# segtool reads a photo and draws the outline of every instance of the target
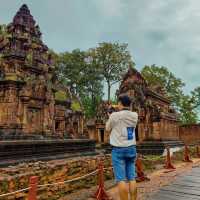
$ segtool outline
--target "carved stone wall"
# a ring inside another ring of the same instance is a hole
[[[39,26],[36,23],[27,6],[23,4],[22,6],[13,18],[13,22],[6,27],[3,35],[0,35],[0,128],[4,133],[15,132],[29,134],[33,134],[52,135],[62,137],[67,133],[66,124],[69,123],[74,131],[74,136],[77,137],[83,132],[82,119],[83,118],[81,106],[79,112],[82,114],[76,115],[77,111],[74,111],[70,106],[73,100],[68,89],[60,84],[59,82],[52,79],[55,75],[52,56],[47,46],[43,43]],[[66,112],[70,111],[70,116],[66,116]]]
[[[119,95],[124,94],[128,94],[132,101],[132,107],[131,105],[132,110],[137,112],[139,116],[139,121],[136,134],[137,134],[137,139],[139,143],[145,140],[175,140],[179,139],[179,128],[177,116],[176,112],[172,109],[170,100],[166,96],[164,91],[161,89],[149,88],[145,80],[139,72],[135,68],[130,68],[124,76],[119,89],[117,93]]]

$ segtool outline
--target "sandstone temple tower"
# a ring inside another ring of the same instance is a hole
[[[53,62],[52,56],[47,46],[42,42],[40,29],[33,18],[27,6],[23,5],[14,17],[12,23],[2,28],[0,36],[0,131],[7,135],[12,134],[38,135],[59,136],[63,137],[65,133],[69,136],[78,137],[82,134],[83,128],[82,115],[80,103],[77,98],[70,94],[69,90],[58,83],[58,82],[55,78]]]
[[[118,91],[117,92],[117,96],[122,94],[126,94],[130,97],[132,102],[131,106],[131,110],[137,112],[139,116],[139,120],[136,129],[136,138],[137,144],[144,144],[147,142],[148,148],[150,141],[154,146],[150,148],[157,147],[161,140],[162,142],[168,144],[179,145],[180,136],[179,131],[179,125],[178,116],[176,112],[171,105],[170,101],[167,97],[163,89],[159,87],[154,88],[150,88],[145,80],[140,73],[134,68],[130,68],[127,72],[123,77]],[[94,139],[98,142],[103,143],[108,143],[109,137],[109,133],[105,131],[105,124],[108,118],[107,111],[108,111],[108,107],[113,106],[110,102],[102,102],[97,111],[96,119],[87,124],[88,125],[89,135],[90,139]]]
[[[139,121],[136,133],[137,142],[162,140],[163,141],[179,140],[179,129],[178,116],[172,106],[170,101],[167,97],[163,88],[161,88],[158,86],[155,88],[150,88],[147,83],[140,73],[134,68],[130,68],[124,76],[119,89],[118,95],[123,94],[128,94],[132,101],[132,110],[137,112],[139,116]]]

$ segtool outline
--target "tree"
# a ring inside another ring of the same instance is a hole
[[[56,65],[57,66],[57,70],[58,78],[63,84],[67,85],[74,94],[79,95],[84,86],[82,84],[84,77],[85,63],[84,58],[85,60],[85,52],[78,49],[76,49],[71,52],[67,52],[59,54]]]
[[[111,88],[113,85],[121,80],[121,75],[127,70],[129,66],[133,66],[134,64],[132,60],[131,61],[131,56],[128,50],[127,49],[127,44],[112,43],[108,43],[104,42],[99,44],[99,46],[94,49],[90,49],[90,53],[91,51],[92,53],[93,58],[97,64],[100,68],[102,72],[103,77],[107,84],[108,98],[109,101],[110,99],[110,94]]]
[[[183,95],[180,101],[179,110],[180,116],[180,120],[182,124],[190,124],[197,123],[198,118],[197,111],[195,109],[196,105],[196,101],[195,103],[193,96],[192,97],[189,95]]]
[[[7,31],[7,26],[5,24],[1,24],[3,25],[0,25],[0,36],[6,36],[8,34]]]
[[[151,65],[153,66],[145,66],[142,70],[142,74],[143,76],[146,80],[149,86],[153,88],[158,86],[165,89],[167,93],[167,95],[170,99],[175,107],[177,112],[179,113],[179,118],[182,124],[187,124],[196,123],[198,119],[197,109],[199,108],[200,104],[200,87],[197,88],[193,91],[192,91],[190,95],[184,95],[183,90],[183,86],[185,85],[180,78],[174,77],[176,76],[165,67],[159,67],[155,65]]]
[[[165,67],[161,67],[154,65],[150,65],[152,66],[146,66],[142,69],[141,73],[142,75],[145,79],[150,87],[156,87],[158,86],[165,89],[167,93],[168,96],[172,102],[172,103],[175,107],[179,107],[180,101],[183,95],[183,86],[185,86],[185,84],[180,78],[174,77],[176,76]]]
[[[95,61],[92,57],[90,52],[81,51],[77,49],[71,52],[67,52],[60,54],[56,64],[57,68],[57,72],[59,80],[65,85],[69,87],[72,93],[73,93],[80,97],[81,101],[83,104],[86,114],[87,117],[91,117],[94,116],[98,104],[103,95],[102,76],[98,66]]]

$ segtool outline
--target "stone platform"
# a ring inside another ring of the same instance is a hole
[[[137,152],[144,155],[149,155],[147,154],[154,155],[162,155],[167,146],[169,146],[171,148],[183,147],[184,145],[184,143],[182,141],[178,140],[168,140],[164,141],[145,141],[140,144],[137,145]]]
[[[181,141],[177,140],[170,140],[166,141],[145,141],[139,144],[137,144],[137,153],[144,155],[162,155],[164,152],[167,146],[169,146],[171,148],[183,147],[184,145],[185,144]],[[102,144],[101,147],[102,150],[103,148],[106,153],[110,153],[112,149],[113,148],[109,145],[111,144]]]
[[[0,166],[4,166],[12,164],[16,164],[20,162],[34,161],[39,160],[44,160],[60,158],[65,157],[71,157],[78,156],[95,154],[95,141],[86,139],[66,139],[62,140],[56,139],[52,139],[50,140],[18,140],[12,141],[10,140],[0,141]]]

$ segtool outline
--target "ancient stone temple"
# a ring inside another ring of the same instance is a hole
[[[179,125],[176,111],[171,107],[171,101],[167,98],[163,89],[158,87],[156,88],[149,88],[145,80],[139,72],[135,68],[130,68],[123,78],[120,86],[117,92],[117,96],[121,94],[128,94],[132,101],[131,109],[137,112],[139,116],[139,122],[136,128],[136,136],[137,144],[143,143],[151,140],[152,144],[151,148],[157,148],[159,141],[164,141],[168,144],[173,144],[175,146],[180,143],[179,138]],[[102,102],[98,109],[96,119],[88,124],[89,135],[91,139],[95,139],[97,141],[101,143],[107,143],[109,139],[109,134],[105,130],[105,124],[108,118],[106,113],[108,109],[112,104],[108,102]]]
[[[112,106],[110,102],[104,101],[103,100],[99,106],[98,105],[96,116],[94,119],[90,119],[87,123],[87,127],[89,138],[94,140],[98,142],[99,143],[108,143],[109,139],[109,131],[108,133],[105,129],[105,124],[108,119],[107,111],[110,106]]]
[[[132,101],[131,109],[139,114],[139,121],[138,126],[136,130],[136,138],[138,142],[146,141],[173,140],[179,140],[179,127],[177,115],[175,111],[171,106],[171,102],[166,96],[165,91],[161,87],[153,88],[149,88],[145,80],[139,72],[135,68],[130,68],[124,76],[119,89],[118,95],[123,94],[127,94],[131,97]]]
[[[1,133],[7,134],[43,135],[61,137],[65,136],[69,137],[78,138],[83,132],[83,116],[80,102],[79,102],[78,98],[71,94],[67,88],[58,83],[55,77],[53,61],[52,56],[47,46],[43,43],[40,29],[33,18],[27,6],[23,5],[13,18],[13,22],[6,26],[1,28],[0,41],[0,129]]]

